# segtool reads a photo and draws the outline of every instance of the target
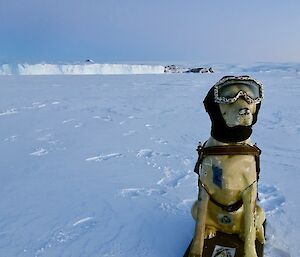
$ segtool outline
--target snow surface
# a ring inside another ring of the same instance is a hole
[[[103,76],[1,76],[0,131],[1,168],[0,173],[0,256],[11,257],[129,257],[173,257],[182,255],[193,236],[194,223],[189,209],[197,196],[197,178],[193,171],[197,155],[195,150],[198,141],[206,141],[210,132],[210,122],[202,104],[203,99],[209,89],[221,76],[231,74],[229,65],[228,71],[206,74],[117,75]],[[259,186],[259,195],[267,216],[267,240],[265,257],[299,257],[300,227],[299,221],[300,205],[300,136],[300,75],[295,68],[290,70],[247,72],[265,84],[265,97],[252,138],[262,150],[261,176]],[[235,75],[243,72],[244,66],[239,71],[235,70]]]

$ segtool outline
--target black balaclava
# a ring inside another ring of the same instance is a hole
[[[261,105],[260,103],[256,105],[256,111],[253,115],[253,121],[251,126],[242,126],[240,125],[232,127],[228,127],[223,117],[218,103],[215,103],[214,98],[214,86],[209,91],[203,102],[206,110],[210,117],[212,123],[211,130],[211,136],[217,140],[225,143],[229,143],[240,142],[245,140],[249,138],[252,133],[252,126],[256,123],[257,119],[257,115]]]

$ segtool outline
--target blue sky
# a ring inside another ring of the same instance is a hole
[[[50,61],[79,61],[90,58],[100,62],[151,61],[239,62],[257,62],[261,61],[286,62],[300,62],[300,14],[300,0],[248,0],[150,0],[16,0],[0,0],[0,62],[6,62],[27,61],[31,62]]]

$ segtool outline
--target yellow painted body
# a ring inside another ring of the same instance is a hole
[[[245,257],[257,257],[255,249],[255,241],[256,237],[262,243],[264,243],[264,234],[263,223],[265,219],[265,214],[262,208],[257,205],[257,200],[256,164],[254,156],[240,155],[233,156],[211,156],[205,157],[202,163],[202,167],[200,173],[200,179],[209,193],[209,196],[201,186],[200,189],[204,191],[208,198],[211,197],[218,202],[227,206],[235,203],[243,198],[243,206],[235,212],[228,212],[223,210],[210,201],[206,204],[205,227],[204,238],[210,238],[214,237],[217,231],[234,234],[238,234],[245,242]],[[195,220],[200,219],[197,215],[197,211],[203,202],[196,201],[192,209],[192,214]],[[206,146],[227,145],[211,138],[207,142]],[[214,167],[222,171],[218,181],[214,178]],[[251,144],[249,138],[247,141],[241,142],[238,144]]]

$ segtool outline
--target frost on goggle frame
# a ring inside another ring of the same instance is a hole
[[[228,104],[233,103],[239,99],[237,98],[243,97],[249,104],[253,103],[257,104],[261,102],[263,98],[263,88],[261,84],[257,81],[248,76],[241,76],[237,77],[233,76],[228,76],[224,77],[218,82],[214,85],[214,99],[216,103],[226,103]],[[245,88],[243,89],[237,89],[237,92],[233,92],[235,96],[223,96],[219,94],[220,88],[234,86],[238,86],[239,84],[243,86]],[[251,93],[251,88],[257,90],[258,95],[259,96],[255,97],[255,92]],[[251,96],[250,94],[252,94],[252,98]]]

